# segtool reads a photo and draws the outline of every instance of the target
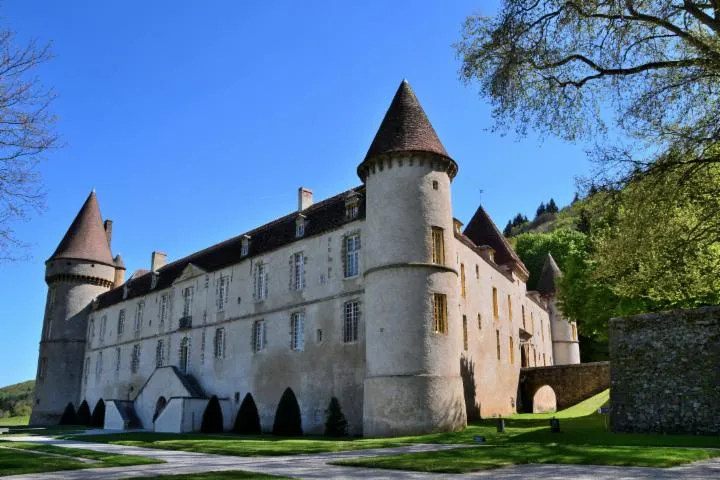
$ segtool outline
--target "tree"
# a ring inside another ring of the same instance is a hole
[[[55,118],[49,110],[55,96],[53,91],[42,86],[34,75],[37,67],[51,58],[49,45],[39,46],[34,40],[21,47],[17,45],[12,31],[0,29],[0,262],[19,259],[18,250],[26,245],[15,236],[13,223],[28,218],[31,212],[42,210],[44,203],[44,194],[36,167],[48,150],[58,146],[58,139],[53,130]]]
[[[217,396],[213,395],[209,401],[203,414],[201,426],[201,433],[223,433],[223,419],[222,410]]]
[[[281,398],[277,408],[272,433],[279,436],[299,436],[303,435],[300,409],[295,395],[290,388],[286,388]]]
[[[87,401],[83,400],[83,401],[78,408],[77,413],[76,419],[78,425],[91,426],[91,413]]]
[[[591,232],[591,221],[586,209],[585,208],[581,208],[577,221],[576,228],[579,232],[589,235]]]
[[[539,206],[536,211],[536,218],[541,216],[542,215],[547,212],[547,208],[544,202],[542,202]]]
[[[244,398],[239,409],[233,428],[233,432],[240,434],[248,435],[261,434],[261,427],[259,414],[254,399],[249,392]]]
[[[326,409],[327,416],[325,424],[325,435],[332,437],[343,437],[348,435],[348,423],[343,413],[339,402],[336,397],[332,397],[327,410]]]
[[[552,197],[547,205],[547,212],[552,213],[557,213],[559,210],[553,198]]]
[[[511,236],[512,232],[513,223],[510,221],[509,220],[503,231],[504,236],[507,237]]]
[[[106,408],[103,399],[100,399],[97,403],[91,417],[91,426],[94,427],[103,428],[105,419],[105,412]]]

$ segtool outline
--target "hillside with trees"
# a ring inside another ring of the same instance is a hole
[[[35,385],[35,380],[28,381],[0,388],[0,418],[27,416],[31,414],[33,394]]]

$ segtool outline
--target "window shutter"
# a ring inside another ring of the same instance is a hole
[[[257,300],[258,281],[258,277],[259,269],[257,263],[255,266],[255,270],[253,276],[253,298]]]
[[[269,289],[268,275],[267,268],[264,274],[263,297],[263,298],[267,298]]]
[[[343,276],[346,277],[348,276],[348,271],[347,266],[348,268],[347,253],[347,248],[348,236],[344,235],[342,238],[341,252],[341,256],[343,265]]]
[[[301,281],[302,283],[302,288],[304,289],[307,284],[306,283],[306,273],[307,269],[308,257],[303,256],[303,268]]]
[[[359,232],[356,237],[355,246],[355,250],[360,250],[361,246],[361,238]]]
[[[221,307],[220,292],[220,284],[222,281],[222,277],[218,278],[216,276],[215,281],[215,285],[216,289],[215,294],[215,298],[216,308],[219,310]]]
[[[294,284],[295,271],[294,270],[294,254],[290,254],[289,264],[289,268],[290,272],[289,277],[289,290],[293,290]]]

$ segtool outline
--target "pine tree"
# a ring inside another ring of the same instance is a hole
[[[536,214],[536,218],[540,216],[545,213],[546,213],[547,209],[544,203],[543,201],[537,209]]]
[[[512,228],[513,226],[511,221],[508,221],[507,225],[506,226],[503,231],[504,236],[507,237],[511,236],[512,232]]]
[[[552,213],[557,213],[559,210],[553,198],[551,198],[547,206],[547,212]]]
[[[213,396],[208,403],[203,415],[201,426],[201,433],[223,433],[223,417],[221,408],[217,396]]]
[[[104,428],[105,410],[105,406],[104,402],[101,398],[96,405],[95,409],[93,411],[90,423],[92,427]]]
[[[77,415],[76,420],[78,425],[91,426],[91,415],[88,403],[84,400],[81,404],[77,411]]]
[[[250,393],[247,393],[239,409],[237,417],[233,428],[233,432],[245,435],[261,434],[261,427],[259,415],[254,399]]]
[[[348,423],[341,409],[340,403],[336,397],[332,397],[327,410],[327,417],[325,425],[325,435],[332,437],[342,437],[348,435]]]
[[[300,409],[295,395],[291,389],[287,388],[284,392],[277,407],[272,434],[282,436],[301,436],[303,433]]]

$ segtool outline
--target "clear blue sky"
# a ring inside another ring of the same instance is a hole
[[[122,254],[130,272],[149,266],[151,250],[165,250],[173,260],[295,210],[298,186],[313,188],[316,199],[322,199],[361,183],[355,173],[400,81],[407,77],[451,157],[455,158],[461,170],[453,184],[454,215],[467,223],[481,200],[501,228],[518,210],[531,217],[539,203],[553,197],[562,206],[572,201],[576,176],[590,169],[582,147],[548,139],[501,137],[486,131],[491,126],[488,105],[475,88],[462,85],[457,76],[459,62],[451,45],[458,40],[463,18],[474,12],[493,14],[498,0],[451,1],[278,2],[266,1],[100,1],[6,0],[0,6],[0,17],[23,38],[53,41],[56,58],[39,72],[42,81],[57,90],[58,130],[67,146],[51,154],[41,168],[48,192],[46,213],[16,227],[17,233],[32,244],[30,261],[0,265],[0,325],[0,386],[34,378],[45,297],[44,265],[91,189],[96,188],[103,216],[114,220],[113,252]]]

